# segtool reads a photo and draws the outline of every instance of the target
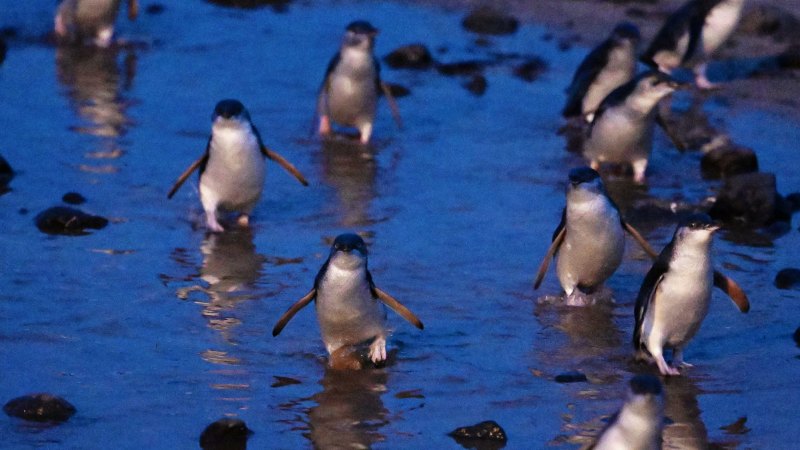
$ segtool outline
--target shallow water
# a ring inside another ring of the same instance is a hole
[[[253,431],[250,448],[369,446],[388,448],[459,448],[446,432],[491,418],[506,428],[509,448],[579,447],[619,405],[628,377],[643,369],[629,363],[633,301],[648,264],[634,244],[629,244],[624,264],[608,284],[616,304],[586,309],[565,308],[539,301],[560,291],[552,268],[539,292],[530,285],[560,215],[566,171],[582,161],[566,151],[558,130],[564,85],[586,49],[560,50],[543,29],[528,25],[511,37],[491,38],[484,47],[460,27],[460,14],[390,2],[291,3],[284,9],[234,10],[202,2],[166,2],[163,14],[144,14],[137,23],[120,23],[119,36],[134,43],[114,51],[57,50],[41,40],[51,24],[52,1],[6,4],[0,25],[18,27],[0,74],[0,152],[19,173],[0,202],[4,231],[0,236],[5,273],[0,304],[1,401],[39,390],[65,396],[79,411],[69,422],[55,427],[33,427],[8,418],[0,420],[1,448],[109,448],[192,448],[206,424],[227,415],[242,418]],[[795,264],[800,238],[794,230],[765,247],[716,240],[716,262],[749,292],[753,309],[743,316],[717,291],[706,322],[685,355],[695,366],[687,376],[667,381],[666,448],[704,448],[712,442],[728,448],[783,448],[796,441],[797,355],[791,334],[798,325],[798,293],[776,290],[771,282],[777,270]],[[483,97],[472,96],[456,77],[384,68],[384,79],[410,87],[412,94],[398,101],[407,127],[398,131],[383,104],[376,127],[374,148],[366,154],[343,140],[325,144],[308,136],[316,89],[346,23],[363,17],[380,28],[377,55],[411,42],[424,42],[444,62],[514,53],[545,58],[550,68],[531,84],[511,76],[514,58],[487,69],[488,89]],[[281,313],[308,290],[334,236],[348,230],[367,234],[376,284],[406,303],[427,325],[422,333],[390,313],[392,363],[386,368],[345,376],[325,369],[325,354],[311,307],[299,314],[276,339],[269,332]],[[222,98],[239,98],[247,106],[267,145],[289,158],[312,182],[304,189],[275,165],[269,165],[265,192],[252,220],[252,229],[206,236],[194,178],[169,202],[165,195],[176,176],[204,150],[213,105]],[[727,111],[724,90],[705,103],[713,122],[758,152],[762,170],[776,173],[780,192],[795,192],[800,181],[794,166],[798,128],[794,120],[765,111]],[[641,197],[697,202],[712,194],[713,184],[700,179],[698,153],[679,153],[658,133],[647,192],[614,185],[624,209]],[[89,199],[80,209],[112,219],[108,227],[83,237],[48,236],[35,229],[33,216],[75,190]],[[667,219],[642,222],[642,231],[659,248],[669,240],[674,225]],[[552,377],[573,368],[585,372],[590,383],[556,384]],[[720,428],[746,416],[746,434],[729,434]]]

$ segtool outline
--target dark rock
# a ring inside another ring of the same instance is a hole
[[[502,427],[493,420],[489,420],[471,426],[461,427],[449,433],[459,444],[466,448],[486,448],[483,444],[495,444],[497,448],[504,446],[507,441],[507,436]]]
[[[779,271],[775,278],[774,282],[775,286],[779,289],[791,289],[800,287],[800,269],[794,268],[786,268]]]
[[[396,98],[400,98],[405,97],[411,94],[411,90],[406,87],[398,84],[386,83],[392,96]]]
[[[560,374],[555,377],[555,381],[559,383],[565,383],[586,382],[587,380],[586,375],[579,371],[574,370],[566,372]]]
[[[247,427],[243,420],[232,418],[223,418],[212,423],[205,428],[200,437],[200,445],[203,450],[242,450],[246,449],[247,440],[252,433]]]
[[[82,204],[86,202],[86,198],[79,193],[75,192],[68,192],[62,196],[62,200],[66,203],[74,205],[78,205]]]
[[[489,64],[489,61],[479,60],[469,60],[451,63],[441,64],[436,66],[438,72],[444,75],[450,76],[463,75],[473,75],[481,73]]]
[[[8,162],[0,155],[0,194],[9,191],[8,185],[13,178],[15,173]]]
[[[11,400],[4,405],[3,410],[10,416],[30,421],[41,422],[63,422],[68,420],[76,411],[75,407],[65,400],[59,397],[45,393],[39,393],[22,396]]]
[[[711,179],[725,178],[735,175],[756,172],[758,171],[758,163],[756,155],[754,151],[748,148],[730,145],[720,146],[704,154],[701,160],[701,173],[704,178]]]
[[[776,6],[766,5],[758,5],[748,9],[743,15],[738,28],[739,32],[747,34],[755,34],[765,36],[771,36],[776,40],[783,41],[785,40],[796,41],[800,38],[800,20],[787,10]]]
[[[793,338],[797,346],[800,347],[800,327],[798,327],[795,331],[793,335]]]
[[[488,86],[488,82],[484,76],[480,74],[476,74],[471,77],[469,81],[464,84],[465,88],[472,93],[477,96],[482,96],[485,92]]]
[[[795,44],[790,46],[776,57],[775,61],[778,68],[791,70],[796,69],[800,69],[800,44]]]
[[[532,82],[538,78],[547,68],[547,64],[542,58],[534,57],[514,67],[513,72],[515,76],[528,82]]]
[[[468,30],[475,33],[484,34],[501,35],[515,33],[519,25],[518,20],[512,16],[503,13],[488,7],[481,7],[468,14],[462,21],[462,26]]]
[[[434,62],[430,52],[426,46],[422,44],[411,44],[399,48],[393,51],[384,57],[384,60],[389,67],[403,69],[428,69],[432,67]]]
[[[7,45],[5,41],[1,36],[0,39],[0,65],[4,62],[7,52]]]
[[[757,228],[779,221],[789,221],[791,217],[788,203],[777,193],[775,175],[771,173],[757,172],[732,176],[726,179],[716,201],[709,212],[712,218],[719,220],[729,225],[739,226],[747,228]]]
[[[791,212],[794,213],[800,210],[800,193],[796,192],[797,193],[791,193],[784,197],[789,207]]]
[[[154,4],[149,4],[145,9],[146,14],[151,15],[158,15],[163,13],[166,9],[166,8],[163,4],[157,3],[152,3]]]
[[[76,209],[67,207],[56,206],[48,209],[38,214],[35,218],[35,222],[40,231],[49,234],[74,235],[84,235],[89,233],[85,229],[102,229],[108,224],[108,220],[102,217],[88,214]]]
[[[285,11],[292,0],[207,0],[208,2],[219,6],[242,9],[255,9],[267,6],[278,12]]]

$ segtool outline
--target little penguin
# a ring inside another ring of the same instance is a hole
[[[339,52],[330,60],[317,99],[317,114],[319,118],[319,134],[326,137],[332,133],[332,123],[355,128],[359,131],[359,139],[362,144],[369,143],[373,129],[378,99],[382,92],[386,97],[395,120],[402,129],[402,123],[396,103],[390,89],[380,78],[380,65],[373,53],[375,38],[379,30],[366,21],[358,20],[348,24]]]
[[[384,362],[387,358],[386,347],[387,329],[385,304],[420,330],[424,328],[423,323],[407,308],[394,298],[376,286],[367,267],[367,247],[362,238],[355,234],[341,234],[335,238],[328,258],[320,269],[315,279],[313,288],[286,311],[273,328],[273,336],[277,336],[293,316],[313,300],[315,301],[317,317],[323,342],[330,356],[345,348],[354,348],[363,343],[369,342],[368,358],[375,364]]]
[[[647,71],[612,91],[601,103],[590,125],[583,147],[584,156],[589,160],[592,168],[599,171],[601,163],[631,164],[633,171],[634,181],[641,184],[645,182],[645,174],[653,143],[653,135],[658,111],[656,107],[660,101],[678,88],[678,83],[668,75],[657,71]]]
[[[695,83],[699,89],[709,89],[716,86],[705,76],[708,59],[730,36],[739,22],[745,0],[690,0],[669,16],[641,58],[643,62],[668,74],[678,67],[688,67],[693,69],[695,76]]]
[[[547,271],[551,258],[557,254],[557,263],[556,270],[560,283],[566,294],[567,304],[581,304],[579,293],[591,293],[601,285],[614,273],[621,263],[625,246],[624,233],[629,232],[648,254],[655,258],[656,253],[636,229],[622,219],[618,208],[606,192],[599,173],[588,167],[581,167],[570,170],[566,198],[566,205],[563,211],[561,220],[553,235],[552,242],[540,266],[533,287],[538,289]]]
[[[108,47],[112,41],[115,23],[120,7],[120,0],[63,0],[59,5],[54,20],[54,31],[57,38],[65,43],[82,44],[88,41],[99,47]],[[129,20],[135,20],[138,14],[138,0],[128,0],[128,16]]]
[[[635,306],[635,324],[633,336],[633,343],[638,359],[654,359],[662,375],[680,375],[678,367],[689,365],[683,361],[683,350],[699,329],[708,311],[713,286],[721,288],[743,313],[749,311],[750,305],[747,296],[736,282],[714,269],[712,261],[711,250],[713,233],[720,228],[705,213],[689,216],[678,225],[671,241],[663,250],[645,277],[638,294]],[[672,349],[672,365],[667,364],[664,357],[664,349]]]
[[[633,24],[624,22],[617,25],[609,37],[590,52],[581,63],[575,73],[569,86],[566,90],[568,98],[562,113],[564,117],[581,116],[585,118],[587,122],[591,122],[597,109],[604,98],[613,90],[631,80],[636,73],[637,61],[637,49],[640,39],[639,29]]]
[[[586,450],[660,450],[662,446],[662,433],[664,418],[664,397],[662,384],[656,377],[648,374],[641,374],[633,377],[630,381],[626,399],[624,404],[621,408],[610,420],[595,442]]]
[[[193,171],[199,169],[199,187],[201,203],[205,212],[207,229],[212,232],[221,232],[225,230],[218,220],[217,214],[219,210],[240,213],[238,221],[241,226],[249,225],[249,217],[261,195],[265,178],[265,157],[276,162],[306,187],[309,183],[294,166],[281,156],[264,145],[258,131],[251,121],[249,113],[239,100],[227,99],[218,102],[212,115],[212,127],[205,153],[185,170],[176,181],[167,196],[171,198]]]

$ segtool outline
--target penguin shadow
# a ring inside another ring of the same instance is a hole
[[[113,141],[126,133],[132,121],[127,114],[127,109],[130,103],[123,94],[131,89],[136,72],[137,55],[133,48],[117,46],[106,48],[61,45],[56,48],[55,57],[57,81],[63,86],[66,97],[77,114],[86,123],[70,127],[73,131]]]
[[[358,370],[340,370],[327,366],[324,375],[320,382],[322,389],[310,398],[316,404],[307,411],[309,431],[303,435],[312,442],[314,448],[370,448],[374,445],[385,440],[385,436],[379,431],[389,422],[389,413],[382,401],[381,397],[387,390],[388,372],[382,369]]]
[[[663,431],[664,448],[710,448],[707,429],[702,419],[697,397],[702,391],[691,377],[685,376],[662,378],[665,391],[665,407],[664,412],[667,423]]]
[[[341,138],[333,137],[322,141],[321,148],[321,164],[323,181],[335,190],[338,200],[341,225],[348,227],[368,225],[374,222],[370,215],[370,204],[377,195],[376,180],[377,171],[376,148]]]

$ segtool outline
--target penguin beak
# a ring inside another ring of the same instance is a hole
[[[706,226],[706,229],[713,233],[721,229],[721,226],[717,224],[710,224]]]

